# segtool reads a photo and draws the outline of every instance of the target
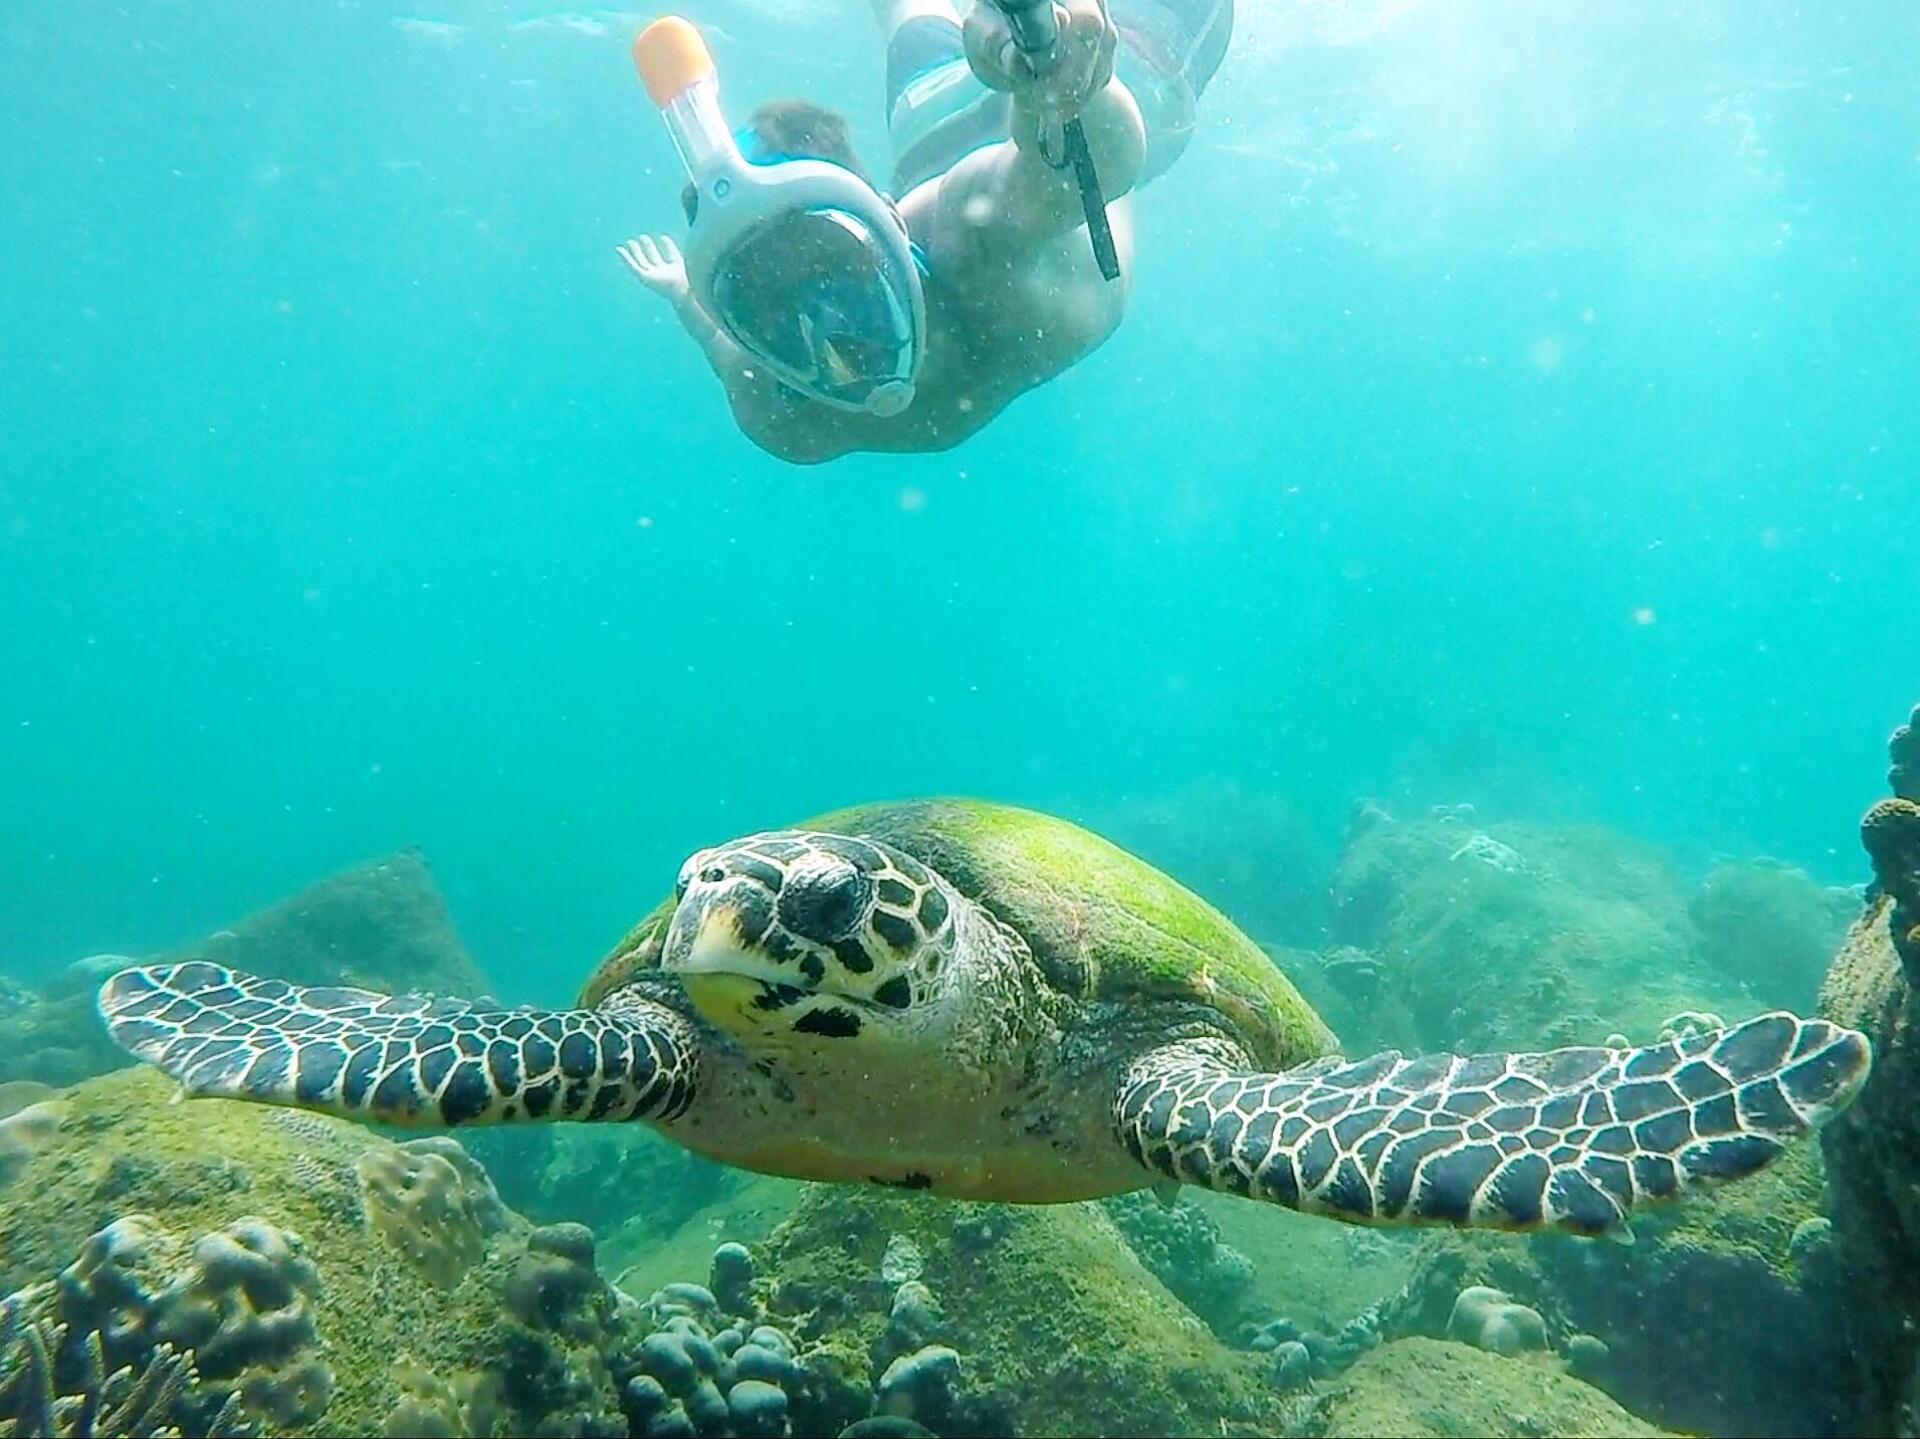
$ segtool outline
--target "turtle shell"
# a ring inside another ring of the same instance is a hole
[[[1216,909],[1157,869],[1079,826],[1037,812],[975,800],[938,799],[874,804],[832,812],[794,827],[875,839],[900,849],[929,866],[1023,936],[1050,983],[1072,998],[1144,1005],[1176,1000],[1207,1005],[1219,1013],[1258,1064],[1279,1071],[1331,1050],[1333,1037],[1311,1007],[1269,957]],[[655,965],[673,907],[670,897],[638,924],[602,964],[583,992],[582,1005],[592,1006],[636,972]]]

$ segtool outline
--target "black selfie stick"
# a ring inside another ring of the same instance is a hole
[[[1072,167],[1078,185],[1095,258],[1103,277],[1111,282],[1119,277],[1120,268],[1099,180],[1078,115],[1065,119],[1062,128],[1066,163]],[[989,0],[1006,17],[1016,46],[1037,70],[1044,70],[1055,48],[1058,35],[1058,23],[1053,0]]]

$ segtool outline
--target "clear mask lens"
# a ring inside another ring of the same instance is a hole
[[[823,207],[791,212],[771,219],[744,233],[714,269],[711,288],[716,316],[741,344],[818,396],[861,407],[882,387],[912,380],[915,350],[911,304],[903,288],[913,277],[892,275],[887,253],[862,220],[841,210]]]

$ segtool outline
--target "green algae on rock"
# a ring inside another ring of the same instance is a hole
[[[1386,1344],[1361,1357],[1333,1387],[1324,1432],[1331,1439],[1375,1439],[1386,1434],[1412,1439],[1537,1439],[1550,1435],[1565,1439],[1659,1439],[1665,1432],[1636,1418],[1602,1392],[1562,1371],[1552,1360],[1540,1357],[1507,1358],[1465,1345],[1412,1336]]]

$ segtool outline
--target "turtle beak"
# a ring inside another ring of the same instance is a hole
[[[745,943],[738,913],[732,906],[722,903],[711,906],[699,919],[692,938],[666,966],[679,974],[689,999],[703,1018],[726,1033],[745,1034],[765,1027],[764,998],[772,986],[789,984],[792,978],[762,953]]]
[[[699,918],[691,940],[667,966],[686,975],[721,974],[765,979],[771,982],[783,982],[791,978],[763,953],[747,942],[738,911],[730,904],[719,902],[709,905]]]

